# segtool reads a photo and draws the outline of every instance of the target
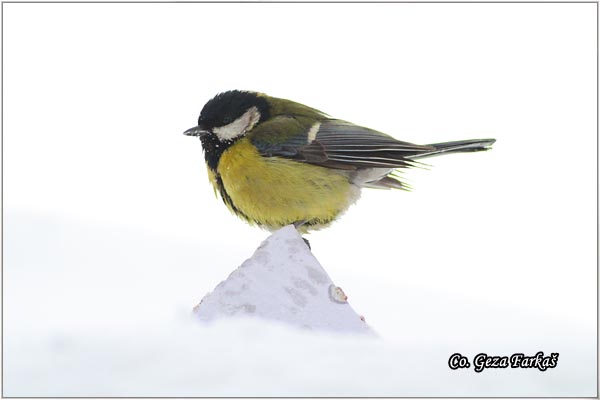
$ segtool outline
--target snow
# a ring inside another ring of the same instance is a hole
[[[362,335],[325,334],[298,330],[257,319],[237,319],[222,319],[209,326],[204,326],[188,319],[169,324],[140,326],[134,329],[54,333],[30,331],[18,338],[12,337],[5,358],[5,396],[169,396],[303,396],[592,396],[595,390],[592,373],[594,359],[575,344],[560,348],[565,358],[559,361],[559,368],[542,372],[535,370],[487,370],[479,374],[469,370],[451,371],[447,365],[447,358],[457,349],[451,345],[427,342],[396,344]],[[476,345],[460,348],[465,353],[478,349]],[[509,344],[503,349],[486,349],[510,351],[515,350]]]
[[[5,216],[4,317],[4,396],[445,396],[596,396],[595,328],[547,314],[532,314],[499,302],[494,304],[464,300],[456,293],[399,285],[375,277],[362,281],[362,297],[357,289],[346,291],[358,310],[371,309],[365,316],[379,336],[295,328],[287,321],[247,317],[219,318],[210,323],[200,321],[191,308],[228,273],[214,255],[227,253],[240,260],[246,259],[233,248],[209,241],[184,243],[112,226],[85,225],[62,219],[7,212]],[[532,356],[539,351],[561,353],[557,367],[543,372],[532,369],[499,369],[476,373],[471,369],[451,371],[446,362],[455,351],[471,358],[479,352],[505,356],[519,351]],[[293,240],[293,247],[301,249],[300,242],[286,231],[281,239]],[[347,275],[340,284],[344,286],[351,280]],[[323,245],[313,239],[313,249]],[[375,318],[378,308],[385,318]],[[259,263],[249,268],[262,268]]]
[[[212,293],[207,294],[194,310],[202,321],[212,321],[217,318],[241,315],[252,316],[284,322],[294,326],[306,329],[323,329],[344,332],[366,333],[370,331],[366,324],[347,302],[347,297],[341,288],[333,284],[332,280],[311,252],[294,227],[290,225],[279,230],[264,241],[251,258],[247,260],[224,281],[219,284]]]

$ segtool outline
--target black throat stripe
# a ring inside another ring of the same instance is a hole
[[[222,142],[214,135],[211,134],[201,137],[202,145],[204,152],[206,162],[209,169],[213,172],[217,186],[223,202],[231,208],[234,213],[249,221],[252,220],[238,209],[227,192],[225,188],[220,174],[218,171],[218,165],[221,157],[225,150],[226,150],[236,142],[233,140]]]
[[[216,173],[219,161],[221,157],[225,150],[232,146],[235,142],[234,140],[228,140],[223,142],[218,139],[217,136],[211,133],[200,138],[204,152],[205,159],[207,164],[212,171]]]

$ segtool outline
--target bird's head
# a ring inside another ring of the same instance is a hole
[[[219,94],[205,104],[200,114],[198,121],[198,126],[185,131],[184,134],[190,136],[198,136],[204,144],[207,140],[212,141],[217,141],[225,143],[230,143],[244,136],[248,133],[258,124],[268,118],[269,114],[269,104],[265,98],[257,93],[246,91],[233,90]]]

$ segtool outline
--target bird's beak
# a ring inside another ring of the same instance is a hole
[[[201,137],[211,133],[210,131],[201,128],[200,126],[197,126],[187,130],[182,134],[189,136],[194,136]]]

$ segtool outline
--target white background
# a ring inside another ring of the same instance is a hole
[[[185,314],[250,254],[268,234],[234,218],[214,195],[207,178],[199,141],[181,134],[195,124],[202,105],[221,90],[248,89],[299,101],[335,116],[417,143],[489,137],[498,139],[492,151],[430,159],[431,169],[405,173],[415,191],[365,191],[361,200],[330,228],[309,235],[314,253],[337,284],[344,288],[354,308],[390,343],[448,346],[434,361],[445,365],[448,356],[462,345],[480,343],[474,351],[489,352],[498,345],[509,353],[542,350],[549,354],[575,344],[587,358],[580,365],[585,381],[582,393],[562,387],[563,395],[595,395],[597,256],[596,15],[596,4],[406,4],[3,4],[4,307],[5,353],[9,360],[30,354],[24,338],[85,330],[117,333],[152,321],[164,327]],[[15,382],[27,382],[26,367],[12,383],[12,394],[24,389]],[[309,394],[332,394],[308,383]],[[393,387],[383,395],[403,395],[403,387]],[[362,395],[383,394],[367,385]],[[201,395],[222,393],[205,385]]]

